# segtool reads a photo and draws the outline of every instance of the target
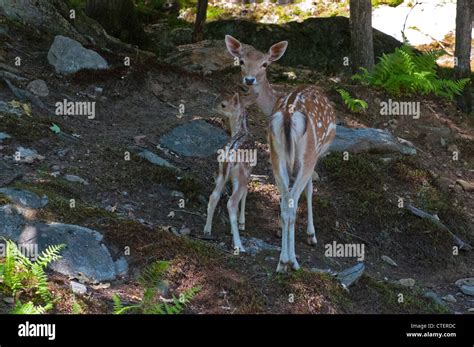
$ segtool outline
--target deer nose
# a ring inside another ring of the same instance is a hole
[[[256,79],[254,78],[256,77],[245,77],[244,79],[244,83],[247,85],[251,85],[255,84]]]

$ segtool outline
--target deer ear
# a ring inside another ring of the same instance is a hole
[[[269,50],[269,61],[273,62],[278,60],[282,57],[286,50],[288,45],[288,42],[286,41],[281,41],[281,42],[274,44]]]
[[[232,99],[232,104],[235,106],[239,105],[240,101],[240,98],[239,93],[236,92],[233,96]]]
[[[242,102],[244,106],[245,107],[249,106],[255,103],[258,98],[258,94],[256,93],[251,93],[251,94],[242,98]]]
[[[242,54],[242,46],[240,42],[236,39],[233,37],[229,35],[226,35],[225,38],[226,47],[232,56],[240,58]]]

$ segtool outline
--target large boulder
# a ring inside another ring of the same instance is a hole
[[[96,52],[92,50],[84,48],[80,43],[70,38],[60,35],[56,36],[52,45],[48,53],[48,62],[53,65],[57,73],[66,74],[70,74],[85,69],[99,70],[108,68],[108,62]]]
[[[271,45],[279,41],[286,40],[290,42],[287,51],[279,63],[288,66],[296,66],[300,65],[310,67],[323,72],[337,72],[345,70],[350,71],[350,66],[343,66],[344,58],[350,56],[350,34],[349,19],[344,17],[331,17],[329,18],[309,18],[301,23],[291,22],[282,25],[257,23],[243,20],[226,20],[210,22],[206,27],[205,35],[206,39],[224,40],[225,34],[230,34],[245,43],[252,45],[258,49],[265,52],[269,49]],[[379,57],[384,53],[392,52],[395,48],[400,46],[401,42],[375,29],[373,31],[375,57]]]
[[[62,33],[63,34],[85,43],[86,42],[83,37],[66,19],[60,12],[60,7],[65,4],[57,0],[2,0],[0,3],[0,11],[4,14],[6,18],[16,21],[20,21],[28,24],[44,32],[52,34]]]

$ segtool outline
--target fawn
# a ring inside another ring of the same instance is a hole
[[[281,209],[282,246],[279,263],[277,267],[277,272],[286,272],[289,266],[295,270],[299,269],[295,251],[295,222],[298,203],[301,193],[305,190],[308,211],[307,234],[307,241],[311,246],[317,243],[313,221],[312,204],[313,187],[312,182],[312,175],[318,159],[326,153],[335,136],[336,128],[335,112],[328,99],[320,89],[314,86],[299,87],[288,95],[280,95],[271,87],[266,75],[266,69],[269,64],[280,59],[286,51],[289,42],[285,41],[274,44],[267,53],[260,52],[251,46],[242,44],[230,35],[226,35],[225,40],[228,51],[235,57],[239,59],[243,78],[243,83],[249,86],[254,93],[259,95],[256,102],[262,112],[271,117],[268,129],[268,140],[273,171],[277,185],[281,195],[280,209]]]
[[[233,248],[238,252],[246,252],[242,244],[240,239],[239,230],[245,230],[245,210],[246,198],[248,190],[247,185],[249,181],[252,168],[256,162],[256,154],[253,162],[249,158],[248,152],[254,151],[254,145],[247,127],[247,122],[246,107],[250,105],[256,101],[257,95],[254,94],[247,97],[242,97],[237,92],[230,98],[223,100],[217,108],[217,111],[229,119],[231,131],[231,138],[225,149],[220,150],[219,171],[215,187],[210,197],[207,212],[207,221],[204,229],[204,233],[209,235],[211,232],[213,215],[226,182],[231,179],[233,190],[227,204],[233,239]],[[237,215],[240,202],[240,212],[237,226]]]

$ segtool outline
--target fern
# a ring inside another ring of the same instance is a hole
[[[457,95],[461,94],[469,79],[452,80],[439,78],[437,74],[437,65],[436,60],[444,53],[441,51],[436,51],[416,53],[412,47],[406,43],[389,54],[383,54],[376,65],[373,72],[369,73],[366,69],[362,68],[360,73],[353,76],[353,79],[360,81],[365,84],[383,88],[394,96],[419,94],[426,95],[431,94],[451,100]]]
[[[364,100],[354,98],[345,90],[341,88],[338,88],[337,91],[338,91],[347,107],[353,112],[360,112],[366,109],[367,109],[368,105]]]
[[[52,307],[52,297],[48,287],[48,278],[45,272],[46,267],[52,262],[61,258],[59,254],[65,245],[50,246],[40,254],[34,262],[29,259],[19,251],[15,243],[10,240],[5,240],[6,246],[6,252],[4,261],[0,275],[3,283],[3,287],[12,294],[15,299],[15,307],[11,313],[22,313],[24,312],[41,313],[48,310]],[[41,300],[46,306],[35,306],[32,301],[25,304],[21,303],[18,298],[22,294],[30,295],[34,293],[33,301]]]
[[[113,306],[113,314],[124,314],[128,312],[133,312],[149,314],[178,314],[182,313],[187,305],[201,289],[201,287],[192,287],[177,297],[173,295],[170,303],[166,302],[162,302],[157,299],[158,293],[157,288],[163,283],[165,274],[169,267],[170,263],[166,261],[162,261],[154,263],[145,269],[139,278],[140,284],[146,288],[140,303],[133,305],[125,306],[117,294],[112,294]]]

